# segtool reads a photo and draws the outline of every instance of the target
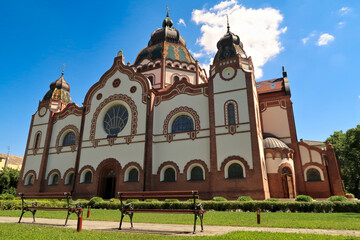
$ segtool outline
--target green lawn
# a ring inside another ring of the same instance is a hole
[[[323,239],[333,239],[337,240],[344,239],[360,239],[360,238],[352,237],[332,236],[308,234],[269,233],[253,232],[234,232],[220,236],[182,236],[178,237],[174,236],[128,233],[96,231],[90,231],[84,230],[78,234],[75,229],[71,229],[60,227],[39,226],[35,225],[3,223],[0,226],[1,239],[18,239],[16,240],[25,239],[39,240],[43,239],[46,240],[50,239],[52,240],[59,239],[63,240],[72,239],[117,239],[157,240],[164,239],[166,240],[171,239],[175,240],[180,239],[191,239],[198,240],[196,239],[206,240],[204,239],[217,240],[253,239],[260,240],[285,239],[293,240],[304,239],[308,240]]]
[[[256,213],[250,212],[221,212],[209,211],[204,216],[204,224],[205,228],[210,225],[235,226],[253,226],[272,227],[295,228],[329,229],[337,229],[360,230],[360,214],[356,213],[285,213],[281,212],[269,213],[261,213],[261,225],[256,224]],[[189,214],[158,214],[136,213],[134,215],[134,225],[138,222],[146,223],[185,224],[193,225],[193,215]],[[91,209],[91,220],[118,221],[120,220],[120,210],[111,210]],[[48,218],[56,218],[65,219],[67,213],[64,211],[38,211],[35,217]],[[0,211],[0,216],[6,216],[19,217],[21,212],[20,210],[8,210],[6,211]],[[23,217],[32,217],[31,213],[26,213]],[[76,219],[76,215],[72,214],[71,219]],[[124,221],[129,221],[128,215],[126,216]],[[86,210],[84,213],[84,220],[86,220]]]

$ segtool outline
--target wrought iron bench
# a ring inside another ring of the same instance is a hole
[[[123,219],[125,215],[129,215],[132,230],[133,226],[133,215],[135,212],[154,213],[163,213],[186,214],[194,214],[194,225],[193,234],[196,230],[196,223],[198,216],[201,221],[201,232],[203,232],[203,214],[206,212],[203,208],[202,203],[196,203],[196,199],[199,199],[199,195],[198,191],[192,190],[194,191],[153,191],[131,192],[118,192],[118,196],[122,205],[120,209],[121,213],[121,218],[119,228],[121,230]],[[131,202],[127,204],[123,202],[128,199],[137,199],[141,200],[150,199],[156,199],[160,200],[169,199],[174,199],[185,200],[192,199],[192,209],[135,209],[133,203]]]
[[[70,192],[50,192],[52,193],[46,192],[48,193],[19,193],[19,196],[21,196],[22,202],[22,211],[18,223],[20,223],[23,216],[25,212],[31,212],[33,216],[33,222],[35,222],[35,215],[37,210],[58,211],[67,211],[67,215],[64,226],[66,226],[68,221],[69,216],[74,213],[78,216],[77,231],[80,232],[82,228],[82,224],[83,208],[81,207],[81,203],[77,202],[78,203],[69,203],[72,197]],[[67,207],[48,207],[38,206],[38,203],[35,201],[29,202],[25,202],[26,199],[56,199],[60,200],[65,199],[67,200]]]

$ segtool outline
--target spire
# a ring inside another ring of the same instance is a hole
[[[230,30],[229,21],[228,14],[226,14],[227,20],[227,31],[229,34]]]
[[[166,9],[167,7],[167,17],[169,17],[169,7],[167,5]]]
[[[163,25],[162,23],[163,28],[167,27],[171,28],[173,24],[173,22],[169,17],[169,8],[167,5],[167,14],[165,20],[164,18]]]
[[[65,75],[64,74],[64,70],[66,66],[65,62],[63,65],[63,68],[61,76]]]

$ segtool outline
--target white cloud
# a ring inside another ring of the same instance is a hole
[[[315,36],[315,33],[313,32],[306,37],[301,39],[301,41],[302,41],[304,45],[311,39]]]
[[[342,21],[338,23],[338,27],[341,28],[347,23],[344,21]]]
[[[335,38],[333,38],[335,37],[327,33],[325,33],[321,35],[318,40],[317,43],[318,46],[323,46],[328,44],[333,41],[334,41]]]
[[[348,14],[353,10],[351,8],[347,7],[343,7],[338,10],[339,15],[343,16]]]
[[[178,25],[182,25],[186,27],[186,23],[185,22],[181,17],[178,22]]]
[[[262,76],[262,68],[267,61],[278,54],[283,48],[279,39],[281,34],[285,33],[288,28],[280,28],[280,24],[283,20],[283,17],[278,10],[270,7],[257,9],[247,8],[239,4],[237,0],[230,0],[228,1],[223,1],[209,9],[195,9],[192,13],[192,20],[197,24],[201,24],[201,35],[197,42],[202,47],[201,51],[213,56],[217,51],[216,45],[218,41],[227,31],[226,26],[227,22],[226,18],[226,14],[229,16],[230,30],[234,33],[239,36],[244,45],[244,49],[249,57],[251,55],[254,64],[256,77],[259,78]]]

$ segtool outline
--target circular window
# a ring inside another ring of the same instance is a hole
[[[127,109],[123,106],[122,105],[118,105],[109,109],[104,118],[103,124],[105,132],[108,134],[108,137],[114,137],[118,135],[123,129],[126,125],[128,120],[128,113]]]

